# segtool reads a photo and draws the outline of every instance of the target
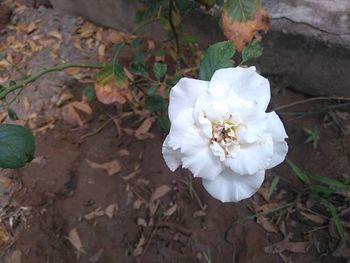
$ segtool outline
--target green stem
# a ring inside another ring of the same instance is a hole
[[[6,88],[2,91],[0,93],[0,99],[5,99],[8,94],[18,89],[24,88],[24,87],[40,78],[41,77],[49,73],[60,71],[61,71],[68,68],[103,68],[104,65],[92,64],[85,64],[73,63],[71,64],[64,64],[54,67],[46,69],[43,70],[34,75],[28,77],[21,82],[14,85],[12,85]]]

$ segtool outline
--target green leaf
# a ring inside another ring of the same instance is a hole
[[[315,181],[319,183],[323,184],[328,187],[331,188],[338,190],[350,189],[349,186],[338,180],[322,176],[312,175],[311,178]]]
[[[200,64],[199,77],[203,80],[210,80],[215,71],[219,69],[224,68],[230,67],[233,65],[230,60],[235,53],[235,49],[233,43],[229,41],[222,41],[224,42],[219,42],[212,45],[208,48]]]
[[[8,108],[8,115],[11,120],[17,120],[19,119],[17,114],[12,108]]]
[[[100,70],[96,75],[96,82],[99,84],[104,85],[108,83],[114,79],[113,66],[112,64],[108,64]]]
[[[123,87],[123,86],[127,81],[127,77],[122,66],[115,60],[113,62],[113,68],[114,76],[118,86]]]
[[[83,94],[86,98],[89,103],[93,101],[95,98],[95,90],[93,86],[91,85],[89,85],[85,87],[83,93]]]
[[[293,171],[302,182],[308,185],[312,184],[311,183],[309,178],[307,174],[303,172],[300,168],[291,161],[287,159],[286,161]]]
[[[163,115],[157,118],[157,124],[161,132],[165,134],[168,134],[170,129],[170,121],[167,115]]]
[[[333,220],[334,220],[337,231],[340,237],[342,242],[346,241],[345,240],[345,234],[344,227],[338,214],[336,209],[334,205],[325,199],[323,199],[322,198],[321,203],[328,208],[331,214]]]
[[[117,43],[119,44],[114,44],[112,47],[112,52],[115,54],[119,54],[120,51],[124,48],[125,44],[123,43]]]
[[[269,188],[268,195],[269,199],[271,195],[274,192],[277,187],[279,180],[279,176],[274,176],[274,177]]]
[[[137,64],[139,64],[137,63],[144,65],[145,67],[145,56],[144,52],[143,52],[139,50],[139,51],[136,52],[134,58],[133,62]]]
[[[161,62],[156,62],[155,64],[154,62],[153,68],[153,72],[156,79],[159,80],[166,74],[167,70],[167,65],[165,63]]]
[[[157,95],[155,95],[147,98],[145,104],[146,104],[146,108],[150,110],[151,112],[155,112],[160,111],[164,108],[165,104],[164,100],[161,96]]]
[[[150,95],[154,94],[157,90],[159,86],[158,85],[155,85],[151,86],[149,89],[148,87],[147,93]]]
[[[263,49],[261,45],[261,42],[255,39],[249,44],[250,45],[244,47],[242,51],[242,62],[239,64],[242,64],[252,59],[254,59],[259,58],[262,54]]]
[[[131,63],[129,68],[131,72],[137,75],[146,76],[148,75],[144,65],[140,63]]]
[[[30,162],[34,158],[35,148],[35,143],[34,138],[31,131],[19,125],[9,124],[2,124],[0,127],[0,168],[9,168],[14,169],[22,167],[28,162]]]
[[[226,13],[232,23],[232,21],[244,22],[253,18],[256,12],[261,5],[259,0],[227,0],[224,5],[223,8],[224,12]]]

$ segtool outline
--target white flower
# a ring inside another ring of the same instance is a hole
[[[195,177],[201,177],[203,185],[212,196],[224,202],[237,202],[253,195],[260,187],[264,179],[265,170],[273,167],[279,164],[284,160],[289,147],[285,141],[287,137],[283,124],[275,112],[265,113],[266,109],[270,100],[270,88],[268,80],[255,72],[255,67],[245,68],[238,67],[217,70],[210,81],[205,81],[187,78],[182,78],[172,89],[170,94],[169,115],[171,126],[170,132],[164,142],[162,152],[166,163],[173,172],[181,165],[191,171]]]

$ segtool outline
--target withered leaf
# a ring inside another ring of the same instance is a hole
[[[164,196],[171,191],[171,188],[170,187],[166,185],[161,185],[163,186],[159,186],[154,192],[151,196],[150,201],[153,202],[158,199],[159,199]]]
[[[86,159],[91,168],[96,169],[102,169],[107,171],[108,175],[113,175],[117,173],[121,170],[121,165],[120,161],[116,159],[109,162],[103,163],[101,164],[93,162],[87,159]]]
[[[77,256],[78,259],[82,253],[86,253],[86,252],[83,247],[82,243],[77,230],[78,229],[75,228],[71,229],[67,238],[76,250]]]

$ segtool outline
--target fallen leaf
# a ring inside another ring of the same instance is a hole
[[[81,102],[75,101],[68,104],[71,105],[75,108],[87,114],[92,114],[92,110],[88,103],[84,102]]]
[[[154,201],[159,199],[164,196],[171,191],[171,188],[170,187],[166,185],[161,185],[163,186],[159,186],[154,192],[151,196],[150,201],[150,202],[154,202]]]
[[[139,169],[127,175],[122,177],[122,179],[127,181],[135,177],[137,174],[141,172],[141,169]]]
[[[2,175],[0,175],[0,183],[6,188],[10,188],[12,185],[12,180]]]
[[[30,109],[30,102],[28,97],[26,95],[23,99],[23,102],[24,110],[27,114],[28,113]]]
[[[116,214],[118,212],[119,208],[117,204],[110,204],[110,205],[106,207],[104,212],[106,216],[110,219],[112,219],[115,213]]]
[[[63,40],[63,38],[61,34],[60,34],[58,30],[54,30],[52,31],[51,31],[47,34],[50,36],[55,38],[59,40]]]
[[[133,204],[133,208],[136,209],[140,209],[141,205],[147,203],[145,201],[141,199],[137,199]]]
[[[76,250],[77,256],[78,260],[79,259],[81,254],[85,254],[86,253],[84,249],[77,230],[76,228],[72,228],[69,233],[68,238],[67,238]]]
[[[241,52],[244,46],[252,41],[254,37],[258,39],[260,38],[259,32],[266,32],[269,27],[269,18],[268,13],[260,6],[262,5],[257,5],[255,9],[255,13],[251,14],[250,17],[243,16],[243,17],[238,16],[237,18],[229,15],[229,8],[225,9],[224,7],[221,17],[221,22],[224,35],[235,44],[235,47],[238,52]],[[239,0],[237,3],[233,3],[233,5],[239,5]]]
[[[129,90],[126,88],[122,88],[124,89],[118,88],[118,87],[114,80],[104,85],[95,83],[95,90],[97,99],[101,102],[105,104],[110,104],[116,102],[120,103],[121,104],[125,104],[127,100],[127,95],[129,94]]]
[[[97,251],[99,252],[96,252],[93,256],[89,258],[89,261],[95,263],[99,261],[104,251],[104,249],[102,248]]]
[[[269,221],[266,217],[262,216],[259,216],[257,219],[257,223],[261,225],[267,232],[274,233],[278,233],[278,229],[276,225]]]
[[[79,73],[81,69],[77,67],[73,68],[75,67],[70,67],[72,68],[66,68],[65,71],[66,73],[72,76],[73,76]]]
[[[126,149],[122,149],[118,151],[119,156],[124,157],[125,156],[129,156],[130,154],[130,152]]]
[[[56,103],[56,106],[60,107],[61,106],[66,102],[72,99],[73,98],[74,98],[73,94],[71,92],[67,91],[66,91],[62,93]]]
[[[91,160],[86,159],[91,168],[96,169],[102,169],[107,171],[108,175],[113,175],[117,173],[121,170],[121,165],[120,161],[116,159],[109,162],[104,163],[100,164],[93,162],[89,161]]]
[[[176,212],[177,208],[177,204],[175,204],[172,206],[162,214],[165,216],[169,216],[168,217],[172,215]]]
[[[273,253],[271,254],[281,253],[285,251],[287,251],[295,253],[306,253],[308,249],[309,245],[309,242],[290,242],[289,239],[291,238],[291,234],[288,234],[283,240],[271,245],[264,248],[264,251],[267,253]]]
[[[1,247],[9,241],[11,237],[10,233],[7,231],[5,226],[1,224],[0,227],[0,247]]]
[[[141,236],[136,247],[133,252],[133,256],[135,257],[141,255],[143,251],[143,247],[145,244],[145,239],[143,235],[141,235]]]
[[[301,211],[300,210],[300,214],[311,221],[318,224],[322,224],[325,223],[326,220],[323,218],[317,215],[308,213]]]
[[[97,217],[100,217],[104,215],[106,213],[100,208],[102,207],[98,207],[98,208],[91,212],[85,215],[84,218],[86,220],[91,220]]]
[[[151,119],[147,118],[148,119],[145,119],[143,123],[135,130],[135,136],[138,137],[141,135],[143,135],[147,133],[150,129],[152,127],[152,123]]]
[[[145,219],[139,217],[138,219],[137,217],[137,225],[145,227],[147,227],[147,223]]]
[[[80,116],[72,105],[65,105],[62,109],[61,113],[63,120],[73,126],[83,126],[84,123],[83,122]]]

